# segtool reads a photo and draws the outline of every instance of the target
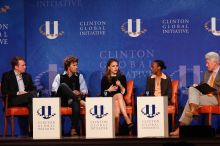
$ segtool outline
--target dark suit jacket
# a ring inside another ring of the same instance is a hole
[[[161,96],[168,96],[168,100],[169,104],[171,104],[172,88],[171,78],[170,77],[166,75],[167,78],[165,79],[161,78]],[[149,93],[149,96],[154,96],[155,88],[155,78],[151,78],[151,76],[149,76],[148,78],[147,76],[146,91],[150,92]]]
[[[13,70],[12,70],[8,72],[5,72],[2,77],[1,89],[2,93],[3,96],[8,95],[10,97],[16,96],[16,95],[19,90],[17,81],[16,76]],[[27,73],[23,73],[22,76],[25,88],[25,91],[30,92],[34,90],[36,90],[36,89],[33,83],[31,76]]]
[[[215,79],[214,83],[213,88],[218,89],[216,90],[220,91],[220,68],[219,70],[215,78]],[[212,73],[213,72],[207,71],[204,73],[203,79],[201,83],[208,83],[208,81]],[[216,96],[218,95],[214,93],[215,97]]]

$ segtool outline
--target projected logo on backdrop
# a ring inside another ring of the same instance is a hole
[[[45,21],[45,24],[41,25],[39,28],[39,32],[43,35],[47,37],[49,39],[56,39],[58,37],[63,35],[64,33],[64,31],[59,32],[58,27],[58,21],[55,21],[51,24],[53,24],[54,31],[53,29],[53,34],[51,34],[50,25],[50,21]],[[45,28],[45,30],[42,29]]]
[[[211,20],[207,21],[204,25],[205,29],[209,32],[210,32],[214,35],[216,36],[220,36],[220,29],[219,31],[217,30],[216,29],[216,23],[220,21],[220,19],[216,19],[215,17],[212,17]]]
[[[45,119],[49,119],[57,114],[53,113],[52,114],[52,110],[51,106],[46,106],[48,107],[42,106],[41,108],[37,110],[37,114],[43,118]]]
[[[160,114],[160,112],[156,112],[156,108],[155,104],[150,105],[152,106],[148,105],[147,105],[141,109],[142,114],[146,115],[148,118],[152,118]]]
[[[147,29],[145,29],[141,30],[141,19],[137,19],[135,20],[137,21],[132,21],[132,19],[128,19],[128,22],[123,23],[121,27],[122,32],[126,33],[127,34],[131,37],[137,37],[145,33],[146,31],[147,33]],[[135,23],[136,22],[136,30],[137,31],[133,32],[133,23]],[[127,26],[127,30],[126,28]]]
[[[95,116],[95,118],[99,119],[104,117],[105,116],[109,114],[104,112],[104,107],[105,106],[101,105],[100,106],[94,105],[94,107],[89,110],[91,115],[94,116]]]
[[[0,7],[0,13],[7,13],[10,9],[11,8],[7,5],[6,5],[2,7]]]

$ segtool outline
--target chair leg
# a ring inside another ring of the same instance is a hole
[[[83,120],[81,118],[80,123],[80,136],[84,135],[83,134],[83,122],[82,124]]]
[[[208,125],[211,126],[212,124],[212,114],[210,112],[208,115]]]
[[[6,136],[7,130],[7,118],[8,117],[4,116],[4,138]]]
[[[172,130],[174,130],[175,126],[175,113],[172,113]]]
[[[130,113],[129,112],[128,116],[131,121],[132,121],[132,114]]]
[[[14,116],[11,116],[11,127],[12,137],[14,137]]]
[[[84,134],[85,136],[86,134],[86,116],[84,116],[83,126],[84,130],[83,128]]]

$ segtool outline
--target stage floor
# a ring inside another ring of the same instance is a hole
[[[112,139],[87,139],[84,137],[62,137],[61,139],[47,140],[36,140],[32,138],[28,137],[13,137],[15,138],[9,137],[0,137],[0,146],[4,145],[10,146],[8,145],[15,146],[25,146],[29,145],[36,146],[47,146],[51,145],[56,146],[64,146],[62,145],[69,146],[67,145],[76,146],[81,145],[92,146],[90,145],[97,146],[102,146],[100,145],[107,146],[174,146],[178,145],[183,146],[219,146],[220,144],[220,136],[218,136],[211,138],[181,138],[177,137],[157,138],[138,138],[135,136],[118,136]]]

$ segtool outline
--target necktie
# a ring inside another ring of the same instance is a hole
[[[214,85],[214,72],[212,72],[211,78],[209,84],[212,88]],[[211,96],[214,94],[210,93],[206,95]]]
[[[212,88],[214,84],[214,71],[211,76],[211,78],[209,84]]]

